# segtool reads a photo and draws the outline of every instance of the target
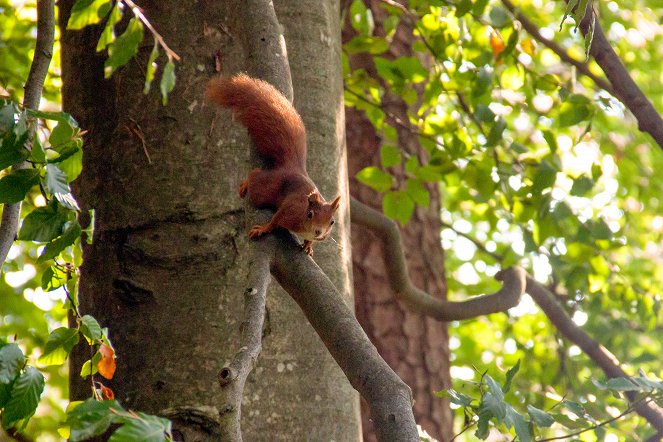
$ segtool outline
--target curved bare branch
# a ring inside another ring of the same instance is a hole
[[[495,278],[503,282],[503,286],[499,291],[491,295],[480,296],[461,302],[448,301],[436,298],[414,286],[409,278],[400,233],[396,223],[379,212],[353,198],[351,198],[351,221],[371,229],[383,240],[385,254],[384,261],[391,286],[395,293],[397,298],[404,302],[412,311],[424,314],[442,321],[462,320],[498,312],[503,312],[518,304],[521,296],[525,290],[525,280],[526,272],[518,266],[498,273]]]

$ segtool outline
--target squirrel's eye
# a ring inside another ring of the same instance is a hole
[[[307,215],[308,219],[312,219],[314,214],[313,211],[308,211]]]
[[[330,226],[334,225],[335,221],[334,219],[331,219],[330,224]]]

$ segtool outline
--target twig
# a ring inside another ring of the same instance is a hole
[[[503,270],[496,275],[496,279],[503,281],[503,286],[499,291],[491,295],[479,296],[460,302],[448,301],[436,298],[414,286],[408,275],[400,232],[395,222],[389,219],[379,212],[352,198],[351,203],[351,218],[352,222],[368,227],[383,240],[385,256],[384,260],[390,284],[395,293],[397,298],[407,304],[410,310],[444,321],[462,320],[499,312],[503,312],[517,305],[525,289],[525,271],[518,267]]]
[[[168,46],[163,38],[156,30],[147,19],[142,12],[142,9],[138,6],[131,0],[122,0],[126,5],[130,7],[134,15],[148,28],[155,38],[163,48],[166,52],[169,59],[174,59],[178,61],[180,60],[180,56],[176,53]]]
[[[37,33],[35,50],[27,81],[24,88],[24,95],[23,106],[28,109],[38,109],[44,83],[52,56],[55,24],[54,11],[54,0],[37,0]],[[0,270],[16,237],[21,208],[21,202],[4,206],[0,226]],[[25,169],[29,166],[27,162],[22,162],[13,166],[13,170]],[[29,143],[33,142],[31,137]]]
[[[441,226],[451,230],[458,235],[463,237],[471,242],[482,252],[499,262],[503,260],[503,256],[497,253],[489,251],[485,245],[481,242],[475,238],[465,233],[461,232],[456,229],[451,225],[441,220]]]
[[[608,424],[618,420],[623,417],[635,411],[635,405],[642,403],[650,403],[654,399],[645,397],[633,403],[623,412],[616,416],[586,428],[579,430],[578,431],[560,436],[558,436],[542,439],[538,439],[537,442],[543,442],[555,440],[569,439],[574,436],[602,427]],[[646,402],[645,399],[649,399]]]
[[[257,360],[262,348],[262,333],[265,314],[266,294],[270,279],[269,266],[269,258],[261,248],[252,243],[250,247],[251,258],[249,265],[250,270],[247,288],[244,293],[244,311],[240,328],[240,348],[228,366],[222,368],[219,373],[219,383],[226,395],[226,406],[220,416],[221,429],[230,440],[241,441],[241,405],[246,379],[255,366]]]

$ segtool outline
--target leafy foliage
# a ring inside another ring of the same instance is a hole
[[[466,392],[462,393],[453,389],[438,392],[439,397],[448,397],[453,405],[462,410],[465,417],[465,426],[463,432],[476,425],[475,437],[484,440],[488,438],[490,428],[495,428],[504,434],[514,433],[519,442],[528,442],[537,440],[540,435],[549,428],[557,431],[558,438],[565,439],[564,431],[568,438],[592,431],[599,440],[605,435],[605,427],[622,417],[633,412],[636,404],[648,401],[659,401],[663,396],[663,383],[642,376],[630,378],[614,378],[604,382],[593,381],[596,387],[618,394],[625,391],[640,392],[642,396],[632,405],[615,417],[601,413],[592,403],[588,402],[584,404],[561,398],[550,407],[548,412],[529,404],[524,404],[521,396],[511,395],[512,400],[507,400],[510,384],[521,366],[519,361],[507,372],[505,382],[502,387],[489,375],[484,372],[479,383],[465,384]]]
[[[449,252],[445,258],[451,298],[496,291],[497,285],[488,278],[500,269],[519,263],[544,284],[548,282],[573,320],[617,355],[619,360],[660,378],[663,373],[654,361],[662,349],[660,287],[663,282],[663,222],[660,198],[663,182],[657,171],[663,166],[662,150],[638,130],[633,118],[618,101],[567,64],[537,37],[527,33],[500,1],[408,2],[407,8],[383,1],[379,23],[362,1],[355,0],[347,13],[356,35],[344,45],[345,104],[364,112],[382,141],[379,164],[363,169],[356,178],[382,194],[384,213],[404,224],[415,205],[425,206],[430,198],[421,192],[420,183],[438,183],[442,191],[442,243]],[[518,360],[528,361],[510,387],[535,409],[545,409],[548,402],[538,391],[574,391],[581,402],[589,401],[596,416],[626,405],[621,398],[601,394],[585,380],[603,375],[578,348],[559,339],[543,313],[527,298],[508,314],[452,324],[452,375],[465,374],[479,362],[510,366]],[[662,36],[657,31],[646,35],[638,30],[645,24],[658,23],[662,9],[648,1],[619,6],[594,2],[604,29],[637,83],[659,108],[662,90],[653,61]],[[577,29],[588,2],[544,3],[525,0],[514,2],[517,9],[570,56],[583,62],[592,36],[584,40]],[[610,427],[624,440],[643,440],[651,431],[644,420],[632,412]],[[524,432],[522,419],[487,396],[483,413]],[[414,132],[427,154],[417,157],[398,148],[399,132]],[[391,116],[382,102],[388,94],[397,95],[408,107],[407,118]],[[376,55],[374,70],[353,68],[352,57],[360,53]],[[397,30],[411,33],[413,43],[405,50]],[[545,429],[546,416],[524,418]],[[601,72],[594,61],[587,61],[590,72]],[[406,176],[400,183],[388,176]],[[487,386],[488,395],[500,395]],[[402,63],[393,60],[407,54]]]
[[[62,391],[66,380],[61,367],[74,347],[84,337],[94,354],[82,369],[82,376],[91,378],[95,396],[81,408],[72,403],[67,412],[68,429],[63,427],[60,434],[70,431],[71,440],[83,440],[106,431],[111,424],[120,424],[112,440],[171,440],[169,420],[125,410],[115,401],[109,401],[115,394],[94,376],[111,379],[115,370],[115,352],[105,329],[90,315],[80,315],[77,306],[78,267],[81,263],[80,243],[84,232],[91,240],[92,226],[83,229],[78,220],[80,209],[69,186],[82,172],[83,134],[76,121],[65,112],[24,109],[17,103],[30,65],[28,54],[34,45],[34,5],[24,6],[26,15],[17,10],[12,21],[13,4],[0,0],[0,22],[3,26],[0,63],[0,203],[9,204],[23,201],[22,221],[16,248],[22,252],[5,263],[5,277],[0,282],[0,311],[10,312],[12,320],[5,323],[0,317],[0,331],[18,338],[17,343],[0,342],[0,410],[3,428],[24,430],[39,405],[51,408],[50,418],[40,418],[31,431],[55,432],[58,420],[65,420],[56,398],[41,398],[45,383],[44,371],[48,373],[51,390],[57,383]],[[164,42],[133,2],[112,2],[108,0],[78,0],[73,7],[68,26],[69,30],[79,30],[93,24],[105,24],[97,49],[109,53],[105,64],[107,77],[134,57],[143,38],[144,25],[148,26],[155,37],[154,49],[150,58],[145,93],[155,75],[160,46],[168,58],[161,84],[164,105],[175,84],[175,60],[180,59]],[[58,70],[52,70],[45,83],[44,98],[59,100],[60,80]],[[32,269],[35,277],[24,283],[7,284],[10,269],[19,275],[27,269]],[[45,318],[42,311],[44,303],[57,298],[66,300],[65,309],[55,307]],[[117,38],[115,33],[123,19],[126,3],[134,16]],[[62,326],[68,309],[77,321],[73,327]],[[25,356],[22,348],[41,353],[38,359]],[[20,295],[29,291],[34,294],[35,304]],[[56,62],[59,56],[59,45],[54,48]],[[34,359],[37,366],[28,363]]]

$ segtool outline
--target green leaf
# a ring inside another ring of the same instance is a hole
[[[594,111],[590,100],[584,96],[576,94],[571,94],[561,106],[559,114],[558,121],[560,127],[568,127],[589,119]]]
[[[42,289],[46,291],[51,291],[55,290],[59,288],[65,284],[67,280],[67,275],[60,268],[52,266],[45,270],[42,275],[41,284]]]
[[[78,222],[79,221],[70,221],[65,224],[63,234],[59,237],[47,244],[46,246],[38,258],[37,262],[41,263],[58,256],[65,249],[75,243],[76,240],[80,237],[82,230]]]
[[[63,228],[68,219],[68,213],[64,210],[60,209],[58,203],[52,203],[47,206],[36,208],[24,218],[18,237],[19,240],[28,240],[40,242],[48,242],[62,234]]]
[[[43,355],[39,358],[39,362],[46,365],[59,365],[63,364],[73,348],[79,342],[79,333],[76,328],[61,327],[54,330],[49,336],[45,346]]]
[[[486,144],[487,147],[492,147],[498,144],[502,139],[503,132],[506,128],[506,122],[503,117],[499,116],[491,128],[491,129],[487,137]]]
[[[513,427],[518,437],[519,442],[529,442],[533,440],[529,422],[527,422],[521,414],[516,411],[510,404],[507,408],[507,414],[505,420],[509,427]]]
[[[16,377],[25,364],[25,358],[19,346],[15,344],[8,344],[0,348],[0,384],[10,384]]]
[[[68,182],[73,182],[80,174],[82,170],[82,166],[83,152],[80,147],[76,150],[72,151],[66,151],[63,149],[61,153],[60,152],[61,156],[67,155],[64,160],[53,161],[58,163],[58,167],[67,175]]]
[[[73,117],[69,114],[65,112],[48,112],[35,110],[31,109],[27,109],[26,112],[28,116],[36,118],[41,118],[68,124],[71,128],[79,128],[78,124]]]
[[[152,81],[153,81],[157,67],[156,60],[159,54],[158,45],[156,39],[147,64],[145,81],[143,93],[148,94],[150,90]]]
[[[49,143],[53,146],[58,146],[63,144],[69,141],[73,136],[75,132],[73,127],[67,122],[60,122],[52,131],[49,137]]]
[[[165,107],[168,101],[168,94],[174,89],[176,81],[175,69],[175,65],[172,60],[169,60],[164,69],[161,80],[160,85],[160,89],[162,96],[162,102]]]
[[[28,131],[25,125],[18,126],[15,122],[15,114],[17,111],[14,105],[8,105],[0,108],[0,170],[21,162],[28,158],[29,152],[25,145],[28,139]]]
[[[546,141],[550,148],[551,153],[556,153],[558,149],[558,145],[556,135],[552,132],[548,130],[545,130],[541,132],[545,141]]]
[[[487,123],[491,123],[495,121],[495,115],[489,106],[484,105],[480,103],[476,108],[474,115],[479,121]]]
[[[420,179],[408,178],[406,181],[406,192],[415,203],[423,207],[429,207],[430,201],[430,194]]]
[[[103,434],[117,418],[119,416],[114,412],[125,412],[118,402],[113,400],[98,401],[94,399],[88,399],[67,412],[67,423],[71,428],[69,441],[74,442],[81,441]]]
[[[520,368],[520,358],[515,365],[510,369],[507,371],[506,376],[505,382],[502,389],[504,393],[508,393],[509,390],[514,376],[516,375]]]
[[[364,35],[372,35],[374,25],[371,11],[367,8],[361,0],[354,0],[350,7],[349,12],[350,23],[355,30]]]
[[[497,28],[501,28],[504,27],[511,21],[507,13],[503,8],[495,6],[491,10],[489,14],[490,19],[493,26]]]
[[[527,408],[530,416],[535,424],[539,427],[550,427],[555,421],[554,417],[548,413],[535,407],[531,405],[528,405]]]
[[[380,57],[375,57],[374,59],[378,74],[387,81],[400,86],[406,82],[417,83],[424,81],[428,78],[428,72],[423,66],[418,58],[414,57],[399,57],[393,60]]]
[[[28,418],[32,416],[36,410],[45,384],[44,377],[35,367],[28,366],[22,374],[16,380],[13,385],[11,393],[11,398],[7,403],[2,414],[2,423],[4,428],[10,428],[16,424],[19,420]]]
[[[356,177],[358,181],[370,187],[379,192],[384,192],[392,188],[393,182],[393,177],[388,173],[383,171],[377,167],[369,166],[357,173]]]
[[[112,9],[103,31],[99,39],[96,49],[96,51],[101,51],[104,49],[115,40],[115,35],[114,28],[117,23],[119,23],[122,18],[122,11],[120,8],[119,3],[116,3]]]
[[[67,25],[67,29],[72,30],[80,30],[87,26],[99,23],[103,17],[107,14],[110,7],[110,0],[78,0],[74,5],[71,11],[71,15]]]
[[[436,393],[437,397],[449,397],[449,401],[454,404],[459,405],[463,407],[469,407],[474,400],[474,399],[468,396],[453,389],[444,390]]]
[[[57,166],[53,164],[48,164],[45,166],[46,174],[45,172],[44,186],[46,190],[53,194],[60,203],[63,206],[72,210],[80,210],[78,205],[71,192],[68,182],[68,178],[65,172],[64,172]]]
[[[125,424],[111,435],[109,442],[133,442],[137,441],[150,442],[159,442],[166,441],[166,435],[170,436],[172,424],[169,420],[156,416],[148,415],[144,413],[138,412],[135,418],[122,417],[121,420]]]
[[[0,133],[5,133],[9,132],[14,128],[15,124],[15,114],[18,113],[18,109],[14,103],[8,103],[4,102],[0,107]]]
[[[557,171],[550,163],[544,160],[540,164],[537,171],[533,181],[532,192],[536,194],[547,188],[552,187],[555,183],[556,179]]]
[[[575,179],[572,187],[570,193],[573,196],[583,196],[589,192],[593,188],[594,184],[594,180],[584,175],[583,175]]]
[[[578,417],[582,419],[586,419],[587,415],[586,411],[582,405],[578,403],[573,401],[568,401],[566,400],[562,402],[563,406],[573,413]]]
[[[96,374],[98,372],[97,365],[99,361],[103,358],[98,350],[93,356],[91,360],[87,360],[83,365],[81,369],[80,376],[86,378],[92,374]]]
[[[123,34],[118,37],[115,41],[108,45],[108,50],[109,56],[106,60],[104,65],[105,67],[104,72],[105,78],[109,78],[113,72],[127,63],[137,54],[139,45],[143,38],[143,24],[135,17],[130,20],[129,24]]]
[[[84,315],[81,319],[81,331],[85,337],[92,341],[98,340],[102,338],[102,330],[99,324],[95,318],[90,315]]]
[[[32,139],[32,148],[29,154],[29,157],[32,162],[40,163],[44,163],[46,160],[46,154],[41,142],[40,138],[37,136]]]
[[[385,38],[374,36],[359,35],[353,38],[347,43],[343,45],[344,50],[350,54],[365,53],[376,55],[386,52],[389,48],[389,43]]]
[[[402,224],[406,224],[412,215],[415,207],[414,201],[410,198],[406,192],[402,191],[392,191],[394,192],[389,192],[384,195],[382,203],[385,215],[393,219],[397,220]]]
[[[388,145],[383,145],[380,150],[381,165],[386,168],[387,167],[391,167],[397,165],[401,163],[401,159],[400,150],[394,146]]]
[[[39,182],[39,169],[22,169],[20,170],[15,170],[0,179],[0,203],[5,204],[12,204],[20,202],[23,200],[30,189]]]

